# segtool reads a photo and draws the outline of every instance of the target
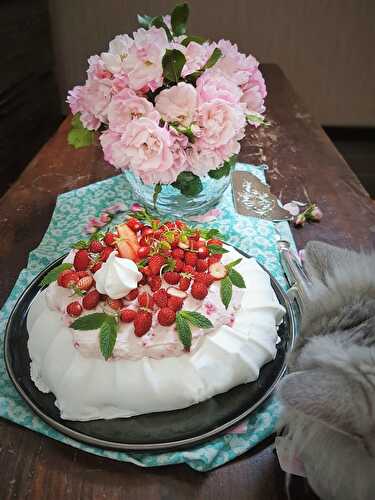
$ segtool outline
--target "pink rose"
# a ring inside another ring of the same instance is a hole
[[[190,42],[185,50],[178,48],[185,54],[186,62],[182,70],[182,75],[183,77],[196,71],[203,67],[211,55],[216,45],[207,43],[199,44],[195,42]]]
[[[123,62],[123,69],[127,72],[129,80],[129,86],[134,90],[138,90],[142,89],[146,86],[154,90],[162,84],[163,80],[162,75],[163,71],[162,66],[162,58],[169,45],[165,30],[152,27],[148,30],[141,28],[134,33],[134,43],[131,47],[128,55]]]
[[[112,73],[121,73],[124,69],[124,63],[134,42],[128,35],[117,35],[110,43],[108,52],[104,52],[101,54],[101,58],[106,69]]]
[[[242,95],[242,92],[240,88],[222,72],[214,68],[205,71],[197,80],[196,85],[199,102],[201,103],[215,99],[220,99],[229,103],[234,104],[238,103]]]
[[[154,108],[152,104],[143,97],[138,97],[131,89],[125,89],[112,98],[111,102],[108,108],[108,121],[110,130],[120,133],[124,132],[129,122],[134,118],[138,118],[145,116],[157,122],[159,121],[160,117],[158,112]]]
[[[257,69],[248,81],[243,87],[243,95],[241,100],[246,106],[248,114],[255,113],[263,113],[265,110],[264,103],[264,99],[267,94],[265,83],[261,72]]]
[[[216,46],[221,50],[223,57],[216,63],[215,68],[222,71],[238,85],[242,85],[246,83],[251,75],[257,68],[259,63],[257,61],[252,55],[246,56],[238,51],[237,45],[225,40],[220,40]]]
[[[161,91],[156,98],[155,105],[164,121],[169,122],[177,122],[185,126],[189,126],[194,119],[196,113],[197,103],[197,91],[192,85],[180,81],[177,85],[165,90]]]
[[[70,105],[73,114],[81,111],[81,120],[85,127],[89,129],[97,129],[102,121],[106,122],[108,106],[111,98],[111,81],[106,79],[104,80],[88,80],[84,86],[74,88],[68,95],[67,101]]]
[[[100,138],[100,142],[103,150],[105,160],[115,167],[120,169],[124,169],[127,167],[128,161],[124,151],[124,147],[121,141],[121,135],[117,133],[108,130],[101,134]]]
[[[88,78],[89,80],[98,79],[111,79],[113,75],[106,67],[102,59],[98,55],[94,55],[88,59],[89,67],[87,71]]]
[[[199,176],[203,176],[207,174],[209,170],[217,169],[221,164],[223,160],[217,152],[213,149],[208,149],[202,148],[195,142],[187,151],[187,157],[190,171]]]
[[[67,101],[73,114],[80,113],[80,119],[84,127],[90,130],[97,130],[102,122],[97,118],[89,111],[85,108],[84,100],[85,86],[75,86],[72,90],[68,92]]]

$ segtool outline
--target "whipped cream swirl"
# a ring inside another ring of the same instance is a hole
[[[124,258],[117,257],[117,252],[115,251],[109,255],[108,259],[94,275],[97,290],[102,294],[106,295],[113,299],[118,299],[123,297],[128,294],[131,290],[137,288],[138,283],[141,279],[142,275],[138,270],[137,265],[132,260]]]

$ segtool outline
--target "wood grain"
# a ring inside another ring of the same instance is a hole
[[[286,500],[284,478],[272,449],[272,438],[236,460],[210,473],[198,473],[183,465],[151,469],[144,469],[90,455],[49,439],[5,421],[0,420],[0,468],[2,475],[0,499],[45,500],[55,499],[74,500],[149,500],[192,500]],[[309,239],[321,239],[344,246],[375,248],[375,209],[367,194],[341,157],[297,97],[280,69],[273,65],[266,65],[264,69],[269,90],[268,107],[271,127],[249,132],[244,141],[240,160],[256,163],[268,163],[272,190],[284,200],[302,199],[305,187],[312,199],[317,201],[325,213],[323,221],[294,232],[298,246],[302,248]],[[0,300],[4,301],[22,267],[26,265],[28,253],[38,244],[48,225],[58,194],[114,175],[114,170],[104,162],[98,145],[78,151],[72,150],[66,143],[66,134],[70,124],[68,118],[56,133],[33,160],[17,182],[0,201],[0,267],[1,271]],[[296,479],[292,483],[290,498],[311,500],[316,497],[308,490],[305,482]]]

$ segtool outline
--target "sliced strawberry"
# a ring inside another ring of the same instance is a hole
[[[120,239],[124,240],[131,244],[131,245],[137,249],[139,245],[137,236],[133,230],[125,223],[118,225],[117,228],[119,235]]]
[[[167,290],[167,294],[171,296],[177,297],[183,299],[184,299],[187,297],[187,293],[185,291],[178,289],[174,287],[169,287]]]
[[[81,278],[80,278],[76,284],[77,288],[78,288],[81,290],[85,290],[85,291],[90,289],[92,285],[94,280],[93,279],[91,276],[85,276]]]
[[[109,297],[107,297],[106,302],[107,305],[114,310],[120,310],[123,306],[122,300],[120,299],[113,299]]]
[[[209,271],[210,275],[214,277],[214,279],[219,280],[224,279],[227,274],[227,270],[225,266],[221,263],[217,262],[212,264],[209,267]]]
[[[129,259],[135,261],[137,260],[137,251],[133,249],[135,248],[129,243],[131,242],[124,240],[118,240],[117,245],[120,257]]]

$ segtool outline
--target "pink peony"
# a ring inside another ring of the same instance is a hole
[[[179,47],[176,47],[184,53],[186,60],[185,64],[182,71],[182,75],[183,77],[196,71],[203,67],[208,60],[215,48],[215,44],[210,44],[206,42],[202,44],[199,44],[195,42],[190,42],[185,50]]]
[[[145,116],[159,123],[160,116],[151,103],[142,97],[138,97],[135,92],[129,89],[125,89],[112,98],[111,102],[108,108],[108,121],[110,130],[120,133],[124,132],[129,122],[134,118],[138,118]]]
[[[105,69],[115,74],[123,71],[126,59],[132,46],[133,46],[134,42],[128,35],[117,35],[110,43],[108,52],[102,52],[101,57]]]
[[[134,43],[131,47],[128,55],[123,62],[123,69],[127,72],[129,80],[129,86],[134,90],[140,90],[146,87],[154,90],[163,84],[163,80],[162,75],[163,71],[162,66],[162,58],[169,45],[165,30],[152,27],[148,30],[141,28],[134,33]]]
[[[238,103],[242,95],[241,88],[231,80],[222,72],[214,67],[206,71],[197,79],[197,89],[199,102],[202,103],[216,99],[220,99],[229,103],[234,104]]]
[[[225,40],[220,40],[216,46],[221,50],[223,57],[216,63],[215,68],[220,70],[233,80],[236,84],[241,85],[246,83],[257,68],[259,63],[257,61],[252,55],[246,56],[238,51],[237,45]]]
[[[194,119],[197,107],[197,91],[191,84],[180,82],[176,86],[163,90],[156,98],[155,107],[159,112],[164,121],[169,122],[177,122],[185,126],[189,126]]]
[[[248,114],[255,113],[263,113],[265,110],[264,103],[264,99],[267,94],[265,83],[261,72],[257,69],[251,76],[247,83],[243,87],[243,96],[241,100],[246,106]]]

